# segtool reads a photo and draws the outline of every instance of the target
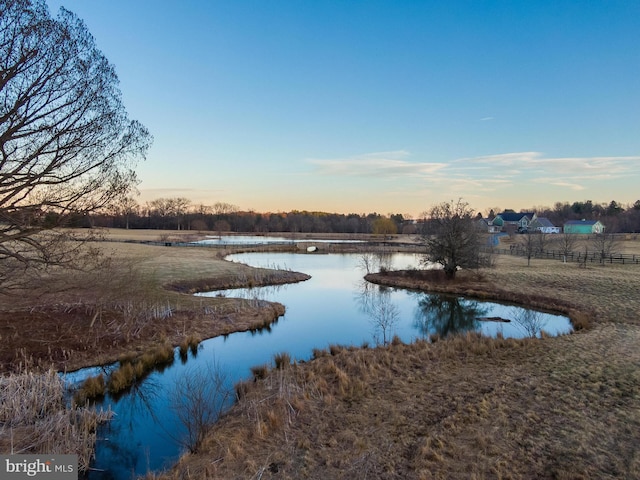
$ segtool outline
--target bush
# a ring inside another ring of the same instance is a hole
[[[255,379],[264,379],[268,373],[269,369],[267,365],[258,365],[260,366],[255,366],[250,369]]]
[[[285,352],[281,353],[274,356],[274,359],[275,365],[277,369],[281,369],[290,365],[291,363],[291,358],[289,354]]]

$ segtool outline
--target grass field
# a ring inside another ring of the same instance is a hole
[[[457,291],[487,298],[494,296],[566,312],[589,328],[564,337],[521,340],[486,339],[471,335],[444,341],[361,349],[334,347],[325,352],[316,352],[314,361],[293,365],[279,360],[279,367],[238,387],[240,399],[207,436],[198,454],[187,455],[163,478],[280,478],[284,479],[367,478],[555,478],[559,479],[640,478],[640,266],[614,265],[580,267],[551,260],[533,260],[530,267],[522,257],[500,256],[494,268],[447,285],[429,283],[428,279],[413,287]],[[117,242],[100,244],[110,259],[98,272],[53,275],[50,280],[56,295],[40,295],[3,305],[0,315],[0,353],[5,370],[28,357],[44,365],[52,362],[59,368],[70,368],[114,359],[124,352],[145,351],[163,340],[178,346],[190,333],[204,338],[270,321],[282,310],[225,298],[201,299],[179,293],[206,285],[298,279],[290,273],[276,274],[222,261],[212,249],[155,247]],[[640,241],[629,239],[624,244],[625,253],[639,252]],[[389,275],[376,280],[398,285],[407,278]],[[131,235],[127,231],[108,235]]]

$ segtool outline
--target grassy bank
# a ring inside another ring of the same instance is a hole
[[[308,276],[294,272],[283,272],[266,269],[254,269],[247,266],[222,260],[212,248],[174,248],[117,242],[96,243],[104,258],[97,267],[86,271],[52,271],[40,290],[30,290],[8,299],[0,307],[0,371],[9,371],[22,362],[47,367],[51,365],[60,370],[71,370],[85,366],[113,362],[125,354],[142,354],[162,342],[178,347],[191,334],[203,339],[223,334],[260,328],[272,322],[285,313],[282,305],[241,299],[196,297],[188,294],[194,291],[235,286],[253,286],[306,280]]]
[[[317,352],[314,361],[260,372],[259,378],[239,385],[240,400],[212,431],[197,455],[187,455],[163,478],[323,478],[512,478],[539,479],[640,478],[640,328],[638,314],[640,310],[640,268],[600,265],[584,269],[554,261],[537,261],[527,268],[525,259],[499,256],[497,268],[438,288],[490,299],[493,291],[497,297],[526,303],[534,299],[539,307],[569,313],[590,328],[558,338],[515,340],[481,338],[473,334],[433,343],[395,344],[374,349],[332,348],[330,352]],[[392,285],[407,281],[401,276],[388,275],[377,280]],[[433,284],[414,279],[413,288],[433,288]]]

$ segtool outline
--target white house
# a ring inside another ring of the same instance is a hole
[[[544,217],[536,217],[529,225],[529,231],[538,231],[542,233],[551,234],[560,233],[561,228],[553,225],[551,221]]]

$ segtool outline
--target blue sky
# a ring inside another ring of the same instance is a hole
[[[139,165],[141,203],[160,197],[184,196],[196,203],[226,202],[257,211],[317,210],[348,213],[389,212],[417,215],[436,203],[461,197],[478,211],[494,207],[517,209],[580,200],[631,203],[640,198],[640,1],[487,1],[284,1],[46,0],[54,13],[62,5],[82,18],[119,75],[124,102],[131,117],[147,125],[155,139],[146,161]]]

